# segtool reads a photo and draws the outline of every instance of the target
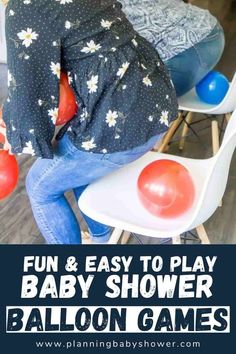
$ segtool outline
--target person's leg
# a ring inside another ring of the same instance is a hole
[[[222,27],[218,24],[217,24],[211,33],[199,43],[192,47],[177,55],[168,61],[166,63],[170,73],[178,97],[183,95],[190,90],[208,74],[216,65],[219,61],[222,55],[224,48],[225,43],[224,34]]]
[[[75,190],[78,198],[87,185],[98,179],[130,162],[134,161],[145,153],[149,147],[150,142],[146,145],[138,148],[131,152],[127,152],[108,154],[93,154],[78,150],[70,141],[66,134],[59,143],[55,152],[55,156],[53,160],[43,159],[38,159],[29,171],[26,181],[26,187],[36,221],[41,232],[48,243],[69,244],[77,244],[81,242],[81,236],[79,224],[69,204],[64,195],[65,191]],[[98,241],[98,237],[101,237],[100,242],[108,239],[111,229],[104,225],[100,224],[86,216],[87,223],[92,236]],[[150,143],[154,145],[154,141]]]
[[[68,182],[74,183],[73,178],[73,174],[71,170],[71,162],[73,161],[70,151],[67,147],[64,138],[58,145],[57,152],[53,160],[43,159],[39,159],[34,163],[29,172],[26,179],[26,188],[30,201],[33,213],[37,224],[43,236],[48,244],[77,244],[81,243],[81,237],[80,228],[72,209],[64,195],[65,191],[70,189]]]
[[[66,191],[90,184],[91,182],[120,167],[118,164],[112,164],[104,158],[102,154],[91,154],[77,150],[66,135],[59,143],[53,160],[41,159],[37,160],[30,170],[26,180],[26,187],[36,221],[41,232],[48,243],[69,244],[77,244],[81,242],[80,228],[77,220],[69,204],[64,195]]]

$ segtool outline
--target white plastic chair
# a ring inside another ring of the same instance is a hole
[[[188,127],[192,120],[193,112],[214,115],[225,115],[228,122],[232,112],[236,109],[236,72],[231,83],[228,91],[225,97],[221,103],[217,105],[213,105],[205,103],[198,98],[195,88],[190,91],[181,97],[180,97],[178,101],[180,110],[189,112],[185,119],[185,121],[179,146],[180,150],[184,149],[185,138],[188,132]],[[213,155],[217,152],[219,148],[219,131],[218,124],[217,120],[212,120],[212,135]]]
[[[136,233],[146,236],[160,238],[172,238],[175,243],[180,243],[180,239],[179,235],[185,232],[196,228],[199,237],[203,244],[209,244],[210,242],[203,226],[203,223],[210,218],[217,208],[226,188],[231,159],[236,145],[236,111],[234,111],[226,130],[222,144],[216,155],[208,159],[203,160],[197,159],[191,159],[153,152],[149,152],[136,161],[99,180],[88,187],[81,196],[79,202],[79,208],[92,219],[115,228],[115,229],[108,244],[114,244],[118,242],[124,229],[126,232],[126,242],[130,232]],[[139,200],[136,186],[138,177],[143,168],[150,162],[162,159],[168,159],[176,161],[185,166],[190,172],[193,179],[196,191],[196,195],[194,203],[191,209],[186,213],[175,219],[162,219],[154,216],[147,211],[142,205]]]

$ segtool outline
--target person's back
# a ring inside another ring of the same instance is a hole
[[[208,10],[204,10],[190,4],[186,4],[181,0],[119,0],[123,6],[122,9],[128,18],[132,23],[136,31],[150,42],[157,48],[162,60],[166,61],[197,43],[198,43],[211,32],[217,22],[216,18],[211,15]]]
[[[162,60],[164,61],[168,68],[178,96],[181,96],[194,87],[218,62],[223,52],[224,46],[224,35],[223,30],[216,18],[212,16],[208,10],[204,10],[180,0],[118,0],[124,5],[122,9],[138,33],[149,41],[157,50]]]
[[[103,151],[114,152],[127,150],[143,144],[158,133],[163,133],[177,114],[177,106],[175,94],[168,75],[157,53],[149,43],[137,34],[121,10],[121,5],[115,0],[70,0],[64,1],[40,0],[24,3],[10,0],[6,10],[6,23],[8,50],[9,96],[4,106],[4,114],[10,140],[14,152],[28,151],[27,144],[33,147],[30,152],[45,158],[53,157],[51,140],[53,138],[58,111],[58,103],[59,99],[58,84],[61,69],[71,73],[72,84],[78,105],[78,112],[61,133],[60,137],[67,129],[71,139],[78,149],[99,153]],[[149,116],[156,116],[152,121],[147,120]],[[162,115],[169,116],[163,123]],[[129,87],[133,88],[126,96]],[[48,100],[52,95],[54,100]],[[33,137],[29,131],[34,131]],[[16,109],[21,105],[21,110]]]

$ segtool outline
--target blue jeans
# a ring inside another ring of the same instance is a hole
[[[177,55],[168,61],[165,62],[168,68],[173,82],[175,87],[176,91],[178,97],[183,95],[190,90],[206,76],[216,65],[219,61],[223,52],[225,43],[224,33],[222,28],[219,23],[218,23],[209,35],[199,43]]]
[[[56,147],[54,159],[38,159],[31,168],[26,179],[26,187],[35,219],[41,232],[48,244],[81,244],[81,233],[79,224],[73,211],[64,194],[72,189],[77,200],[88,185],[96,180],[137,159],[150,150],[163,135],[163,134],[152,138],[144,145],[128,151],[109,154],[98,154],[90,153],[78,150],[71,142],[66,134],[65,134]],[[98,223],[87,216],[83,215],[93,240],[98,243],[102,243],[108,241],[111,233],[111,228],[105,225]]]

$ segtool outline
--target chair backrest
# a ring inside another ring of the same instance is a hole
[[[203,189],[201,196],[199,200],[199,204],[192,222],[194,227],[199,225],[206,221],[216,210],[224,194],[226,188],[228,177],[231,160],[236,146],[236,111],[235,109],[227,126],[222,144],[217,154],[212,158],[212,162],[209,166],[210,170]]]
[[[221,103],[219,104],[215,110],[214,114],[223,114],[233,112],[236,108],[236,72],[230,84],[230,85],[229,89],[225,97]]]

